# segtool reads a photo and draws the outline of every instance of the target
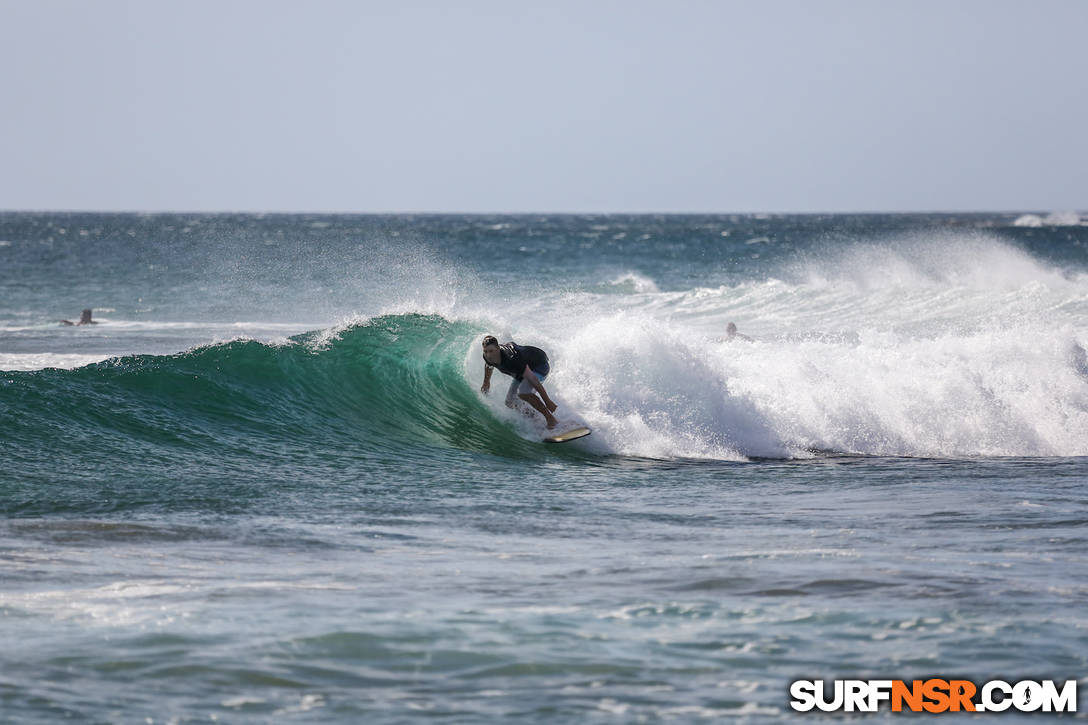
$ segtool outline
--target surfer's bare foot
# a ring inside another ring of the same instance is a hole
[[[552,416],[548,416],[547,421],[547,429],[551,430],[555,428],[558,423],[557,419]]]

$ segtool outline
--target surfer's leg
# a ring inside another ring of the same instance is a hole
[[[533,371],[541,385],[541,398],[545,406],[549,411],[554,413],[558,406],[550,398],[543,386],[543,382],[548,377],[548,369],[546,366],[543,371],[534,370]],[[530,382],[523,379],[518,388],[519,397],[523,397],[528,394],[533,394],[537,392]]]
[[[557,420],[552,414],[555,405],[549,406],[537,396],[536,392],[531,383],[526,380],[522,380],[518,386],[517,390],[519,398],[525,401],[545,417],[549,429],[554,428],[557,424]],[[543,374],[537,373],[538,380],[543,381],[547,374],[545,371]]]
[[[513,379],[508,389],[505,400],[505,403],[507,407],[513,408],[515,404],[515,395],[518,389],[519,383],[518,379]]]
[[[519,394],[518,397],[525,401],[545,417],[548,429],[552,429],[557,425],[558,421],[552,414],[541,400],[535,393],[530,393],[526,394]]]

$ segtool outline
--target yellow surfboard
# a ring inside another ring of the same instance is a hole
[[[583,426],[571,429],[553,436],[544,438],[544,442],[549,443],[562,443],[574,440],[590,435],[591,431],[588,427]]]

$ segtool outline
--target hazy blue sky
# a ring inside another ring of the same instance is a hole
[[[0,209],[335,211],[792,211],[1088,209],[1088,3],[1082,0],[962,1],[542,2],[157,2],[0,0]]]

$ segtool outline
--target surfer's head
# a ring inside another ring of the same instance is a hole
[[[84,309],[82,311],[80,320],[79,324],[88,324],[92,322],[92,309]]]
[[[497,339],[493,336],[489,335],[484,337],[482,343],[483,351],[483,355],[486,361],[491,364],[496,365],[501,361],[501,353]]]

